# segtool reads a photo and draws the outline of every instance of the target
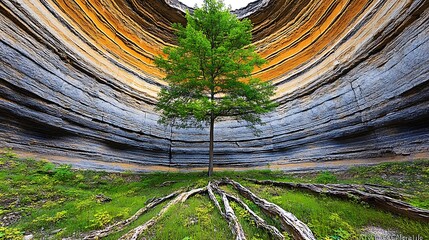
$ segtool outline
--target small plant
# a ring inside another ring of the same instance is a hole
[[[60,181],[64,181],[72,179],[74,175],[71,169],[71,165],[67,164],[66,166],[66,164],[58,166],[55,170],[54,178]]]
[[[423,173],[428,176],[429,176],[429,167],[425,167],[423,170]]]
[[[236,215],[245,220],[251,223],[252,224],[254,224],[254,220],[253,222],[250,215],[245,209],[241,208],[238,204],[234,202],[230,202],[231,207],[234,211],[236,214]]]
[[[258,234],[254,234],[256,235],[252,236],[251,240],[263,240],[263,238]]]
[[[92,178],[93,181],[98,182],[100,180],[101,176],[99,174],[95,174]]]
[[[0,209],[0,216],[4,215],[5,214],[10,212],[10,210],[5,210],[1,208]]]
[[[13,152],[13,149],[11,148],[4,148],[2,152],[4,155],[5,156],[8,158],[13,159],[17,158],[17,154]]]
[[[65,198],[61,198],[59,199],[54,201],[50,200],[46,201],[42,206],[42,208],[48,209],[56,207],[64,202],[65,202]]]
[[[316,176],[315,181],[318,183],[326,184],[329,183],[334,183],[338,182],[337,176],[328,171],[323,171]]]
[[[90,228],[101,228],[112,222],[113,218],[109,213],[105,211],[101,211],[94,214],[95,219],[91,220],[90,223],[91,223]]]
[[[73,178],[74,174],[71,169],[71,165],[69,164],[64,164],[57,166],[53,163],[49,162],[45,162],[41,168],[41,171],[50,175],[54,174],[53,175],[53,177],[57,180],[62,181],[69,180]],[[81,173],[80,175],[82,175],[82,176],[79,177],[82,178],[83,176]]]
[[[41,216],[38,217],[32,221],[33,224],[37,226],[43,226],[49,224],[53,224],[58,222],[64,218],[67,214],[67,211],[59,211],[61,212],[57,212],[54,216],[48,216],[45,214]]]
[[[353,227],[348,223],[341,218],[337,213],[332,213],[329,217],[330,222],[329,224],[331,228],[337,228],[334,230],[334,234],[326,238],[329,239],[336,240],[355,239],[357,236],[357,234]]]
[[[211,205],[207,205],[203,206],[196,208],[196,211],[199,222],[203,225],[209,225],[211,220],[211,216],[209,213],[215,208]]]
[[[285,238],[285,240],[291,240],[291,238],[288,232],[284,232],[282,233]]]
[[[20,229],[16,228],[0,227],[0,240],[22,240],[23,238],[23,233]]]
[[[85,176],[83,174],[79,173],[78,174],[77,173],[75,177],[76,181],[80,182],[84,180],[85,178]]]
[[[83,209],[88,209],[90,206],[94,204],[93,201],[94,200],[88,199],[84,199],[86,200],[82,200],[76,203],[75,207],[80,211],[85,210]]]
[[[45,162],[45,164],[43,165],[41,170],[46,173],[52,173],[54,172],[56,167],[55,164],[54,164],[50,162]]]

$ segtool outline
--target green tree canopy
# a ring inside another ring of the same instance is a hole
[[[250,123],[250,127],[261,123],[260,115],[274,110],[277,104],[270,99],[274,94],[274,86],[267,82],[262,82],[258,79],[252,77],[251,73],[256,66],[260,66],[266,62],[255,52],[255,48],[251,43],[251,33],[252,25],[249,19],[240,20],[228,10],[221,0],[205,0],[201,8],[196,8],[193,14],[186,12],[187,23],[186,27],[179,24],[174,24],[177,37],[177,46],[164,48],[167,58],[160,56],[154,61],[166,74],[165,81],[169,84],[159,92],[159,101],[156,109],[161,112],[160,122],[164,124],[173,124],[177,127],[203,127],[210,123],[210,160],[209,175],[211,174],[213,163],[213,134],[214,122],[222,117],[228,116],[238,120],[243,120]]]

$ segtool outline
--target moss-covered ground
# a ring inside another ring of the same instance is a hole
[[[59,239],[68,237],[79,238],[82,233],[101,228],[132,215],[152,198],[164,196],[176,190],[204,186],[212,179],[227,177],[237,180],[259,196],[275,203],[294,214],[311,228],[317,239],[374,239],[363,230],[370,225],[393,231],[404,236],[419,236],[423,239],[429,239],[429,224],[412,220],[379,210],[361,202],[343,200],[269,186],[262,186],[247,182],[242,178],[267,179],[280,181],[324,183],[369,183],[380,184],[399,188],[411,196],[405,201],[422,208],[429,209],[429,160],[423,160],[400,163],[389,163],[368,167],[357,167],[341,172],[325,172],[306,174],[287,174],[277,171],[216,172],[210,180],[204,172],[178,173],[157,172],[145,174],[115,173],[75,170],[66,165],[55,165],[46,161],[21,158],[8,149],[0,152],[0,239],[21,239],[25,235],[33,234],[35,239]],[[206,195],[196,195],[185,202],[172,207],[158,223],[144,234],[145,239],[195,239],[232,239],[228,225]],[[237,204],[231,203],[249,239],[269,239],[269,235],[255,226],[252,222],[248,213]],[[105,239],[116,239],[130,229],[145,222],[158,213],[165,203],[147,212],[122,232],[110,236]],[[264,215],[257,206],[246,200],[250,207],[264,218],[271,224],[280,227],[279,222]],[[227,191],[235,192],[231,187],[223,187]],[[162,184],[170,180],[171,184]]]

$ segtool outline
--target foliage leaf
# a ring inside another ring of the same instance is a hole
[[[192,13],[186,12],[187,25],[174,24],[177,37],[177,47],[168,47],[163,50],[166,57],[160,56],[155,59],[155,64],[166,73],[165,81],[169,84],[159,92],[159,100],[156,109],[162,113],[160,124],[172,124],[176,127],[204,127],[208,122],[224,117],[231,117],[237,120],[243,120],[249,122],[247,126],[252,127],[256,124],[261,124],[260,115],[274,110],[277,105],[270,99],[274,94],[275,87],[271,84],[252,77],[252,72],[254,68],[266,63],[255,51],[255,47],[251,44],[251,33],[252,25],[249,19],[240,20],[227,9],[222,1],[214,0],[205,0],[202,7],[197,9]]]

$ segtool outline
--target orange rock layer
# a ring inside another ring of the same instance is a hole
[[[185,23],[183,12],[162,1],[110,0],[60,0],[18,1],[12,0],[5,8],[20,7],[49,31],[56,34],[59,39],[96,65],[102,66],[109,73],[113,72],[119,74],[125,83],[148,93],[153,97],[159,89],[155,86],[149,86],[133,75],[142,75],[162,84],[162,73],[154,66],[153,58],[161,53],[163,47],[174,44],[174,35],[171,28],[173,22]],[[349,37],[351,31],[358,31],[361,24],[371,25],[375,29],[384,24],[389,24],[389,20],[398,14],[397,10],[406,11],[414,1],[373,1],[351,0],[315,1],[304,0],[300,1],[280,0],[270,2],[269,7],[261,8],[248,16],[254,24],[254,42],[260,54],[268,60],[268,64],[254,71],[256,76],[266,81],[282,82],[286,78],[298,72],[304,72],[316,63],[325,71],[334,66],[337,62],[354,56],[360,44],[373,37],[373,34],[369,35],[354,33],[352,41],[356,44],[341,51],[331,52],[340,47],[345,38]],[[291,83],[279,89],[279,96],[285,91],[292,91],[306,83],[299,82]],[[331,56],[320,64],[320,60],[327,55]],[[309,79],[313,79],[314,75],[308,74]],[[359,31],[368,31],[368,27]]]

